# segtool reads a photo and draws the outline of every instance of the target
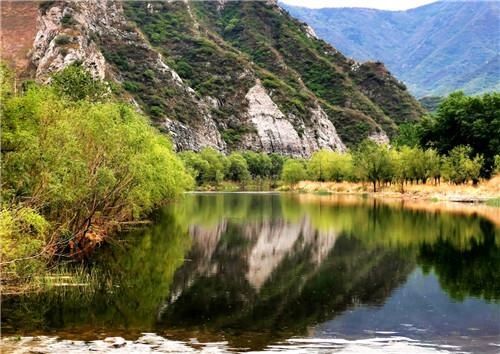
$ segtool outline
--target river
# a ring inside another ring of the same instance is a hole
[[[390,203],[359,197],[264,193],[208,193],[188,195],[155,214],[151,226],[128,232],[110,245],[103,246],[90,261],[87,282],[80,284],[60,284],[42,292],[17,296],[4,296],[2,300],[2,351],[6,353],[167,352],[183,353],[190,352],[216,353],[225,352],[358,353],[500,353],[500,226],[493,221],[475,214],[409,208],[401,203]]]

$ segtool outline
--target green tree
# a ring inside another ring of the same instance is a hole
[[[282,170],[285,159],[286,158],[282,155],[277,153],[272,153],[268,155],[271,160],[271,164],[270,177],[273,179],[278,179],[281,175]]]
[[[388,181],[392,179],[394,175],[394,166],[391,159],[389,148],[385,145],[379,145],[372,141],[367,139],[362,142],[353,153],[353,165],[357,176],[360,180],[370,182],[372,183],[374,192],[377,190],[377,182],[379,185],[384,181]]]
[[[199,185],[203,184],[207,177],[209,173],[210,167],[209,163],[204,159],[202,158],[200,154],[192,151],[186,151],[178,154],[190,174],[195,180],[198,186]]]
[[[410,123],[406,123],[400,125],[398,129],[398,135],[393,139],[392,143],[396,146],[400,147],[404,146],[415,147],[419,145],[420,141],[420,127],[418,124]]]
[[[223,181],[227,167],[227,158],[221,153],[212,148],[205,148],[200,152],[200,156],[208,163],[209,167],[205,174],[203,176],[202,181],[205,183],[213,183],[218,184]]]
[[[494,160],[494,174],[500,174],[500,153],[499,155],[495,155]]]
[[[302,180],[306,180],[307,176],[305,167],[302,161],[299,161],[295,159],[287,159],[284,164],[282,170],[281,179],[285,182],[291,184],[295,184]]]
[[[89,72],[83,69],[80,63],[75,63],[70,65],[63,70],[56,73],[51,77],[51,84],[57,93],[65,96],[69,99],[75,101],[86,99],[93,102],[104,101],[110,98],[111,91],[107,83],[99,80],[95,80]]]
[[[352,161],[350,153],[342,153],[325,150],[321,150],[314,153],[308,162],[308,172],[311,179],[319,181],[334,181],[339,182],[350,178],[352,167]]]
[[[24,94],[8,99],[2,106],[2,191],[3,209],[12,211],[28,209],[40,214],[49,224],[47,233],[51,235],[47,249],[54,251],[67,251],[76,255],[82,254],[94,244],[101,240],[122,222],[139,218],[164,202],[175,197],[191,185],[192,180],[173,151],[171,142],[151,127],[146,118],[137,113],[133,107],[114,102],[94,103],[87,100],[74,101],[55,88],[32,85]]]
[[[471,180],[475,183],[478,181],[481,168],[484,162],[482,155],[476,155],[473,159],[469,158],[472,153],[472,148],[468,146],[457,146],[450,151],[448,155],[444,158],[443,167],[443,176],[449,181],[456,184],[466,183]]]
[[[271,172],[273,167],[273,162],[267,154],[263,153],[258,153],[250,151],[243,152],[243,156],[247,162],[249,171],[253,178],[267,178],[271,176]]]
[[[500,154],[500,92],[490,93],[479,96],[466,96],[461,91],[452,94],[441,103],[435,115],[423,119],[421,123],[421,145],[434,148],[441,154],[446,154],[458,145],[470,145],[472,155],[484,155],[484,167],[482,171],[482,176],[489,176],[493,169],[495,155]]]
[[[248,169],[247,160],[239,153],[232,153],[228,158],[228,165],[226,177],[230,180],[240,182],[247,182],[250,178],[250,174]]]

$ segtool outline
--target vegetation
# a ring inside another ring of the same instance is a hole
[[[468,145],[471,149],[468,155],[482,155],[484,159],[484,165],[480,175],[487,177],[491,175],[494,168],[495,156],[500,154],[500,98],[500,93],[491,93],[480,96],[467,96],[460,92],[452,94],[442,102],[435,114],[427,117],[417,125],[417,133],[421,146],[435,148],[440,154],[447,154],[459,145]]]
[[[14,277],[42,268],[47,260],[67,256],[82,258],[124,222],[139,219],[165,201],[173,198],[191,186],[192,178],[185,172],[182,162],[175,156],[170,141],[151,127],[146,119],[129,106],[102,98],[102,84],[94,82],[90,75],[78,66],[72,66],[55,76],[50,86],[31,85],[19,95],[14,95],[10,89],[2,92],[2,195],[1,249],[2,267]],[[96,97],[100,97],[101,102],[96,102]],[[2,81],[2,87],[9,85]]]
[[[363,65],[358,71],[352,69],[355,64],[326,43],[309,37],[302,24],[270,4],[259,2],[228,3],[220,8],[214,2],[157,2],[150,4],[139,2],[124,2],[124,8],[126,17],[143,32],[151,45],[149,49],[130,46],[124,41],[118,41],[103,33],[99,42],[108,60],[126,81],[126,89],[156,122],[165,117],[189,124],[201,119],[206,114],[197,102],[180,90],[180,85],[158,69],[156,53],[161,53],[164,62],[178,74],[186,85],[192,88],[197,98],[209,98],[212,116],[220,128],[221,136],[231,150],[241,149],[243,138],[252,129],[243,123],[247,120],[242,116],[247,111],[245,95],[259,79],[272,99],[300,133],[303,126],[311,123],[312,111],[320,106],[335,125],[344,142],[351,147],[377,129],[382,128],[391,135],[396,133],[398,123],[417,120],[424,112],[403,86],[378,64]],[[153,71],[153,76],[144,75],[148,69]]]

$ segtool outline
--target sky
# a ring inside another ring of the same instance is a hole
[[[287,4],[312,8],[333,7],[360,7],[381,9],[388,10],[404,10],[414,8],[437,1],[435,0],[281,0],[282,2]]]

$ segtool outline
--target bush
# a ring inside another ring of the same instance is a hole
[[[228,158],[228,166],[226,176],[227,179],[238,182],[247,182],[250,178],[250,174],[248,168],[247,162],[243,156],[239,153],[232,153]]]
[[[2,149],[2,199],[13,203],[4,207],[14,211],[19,206],[28,205],[35,210],[40,210],[43,216],[50,224],[56,237],[53,242],[75,255],[84,253],[84,243],[92,236],[94,240],[100,240],[120,222],[141,217],[166,200],[173,198],[191,185],[191,179],[174,153],[170,141],[149,125],[147,119],[137,113],[133,107],[117,103],[92,103],[87,100],[71,101],[68,96],[59,94],[59,86],[49,87],[31,86],[24,95],[7,100],[2,107],[3,120]]]
[[[472,148],[468,146],[457,146],[450,151],[448,155],[444,158],[443,167],[443,176],[449,181],[456,184],[466,183],[471,180],[475,183],[477,183],[482,166],[484,162],[484,158],[480,155],[476,155],[473,159],[469,158],[472,152]]]
[[[310,179],[318,181],[333,181],[338,182],[348,180],[350,180],[352,176],[352,159],[350,153],[340,153],[327,150],[322,150],[314,153],[308,163],[308,172]]]
[[[391,157],[390,151],[388,147],[384,145],[379,145],[372,141],[367,139],[360,144],[353,154],[353,162],[355,173],[360,180],[370,182],[372,183],[374,192],[376,192],[376,184],[392,180],[394,176],[395,166]]]
[[[300,161],[293,159],[289,159],[284,163],[281,178],[285,182],[291,184],[295,184],[307,178],[306,170],[304,164]]]
[[[76,101],[85,99],[93,101],[103,101],[110,97],[110,91],[108,85],[105,83],[94,79],[90,73],[82,68],[81,63],[74,63],[63,70],[53,75],[51,79],[51,85],[57,93],[72,101]]]
[[[49,224],[44,217],[31,208],[25,207],[19,207],[15,208],[5,208],[0,211],[0,257],[2,264],[2,271],[3,277],[10,278],[25,277],[30,276],[42,270],[44,265],[42,254],[43,248],[47,240],[49,232]]]
[[[64,34],[60,34],[54,39],[54,43],[58,46],[62,46],[70,44],[71,42],[72,41],[70,36]]]
[[[61,19],[61,25],[64,27],[69,27],[75,24],[75,22],[71,14],[65,14]]]

